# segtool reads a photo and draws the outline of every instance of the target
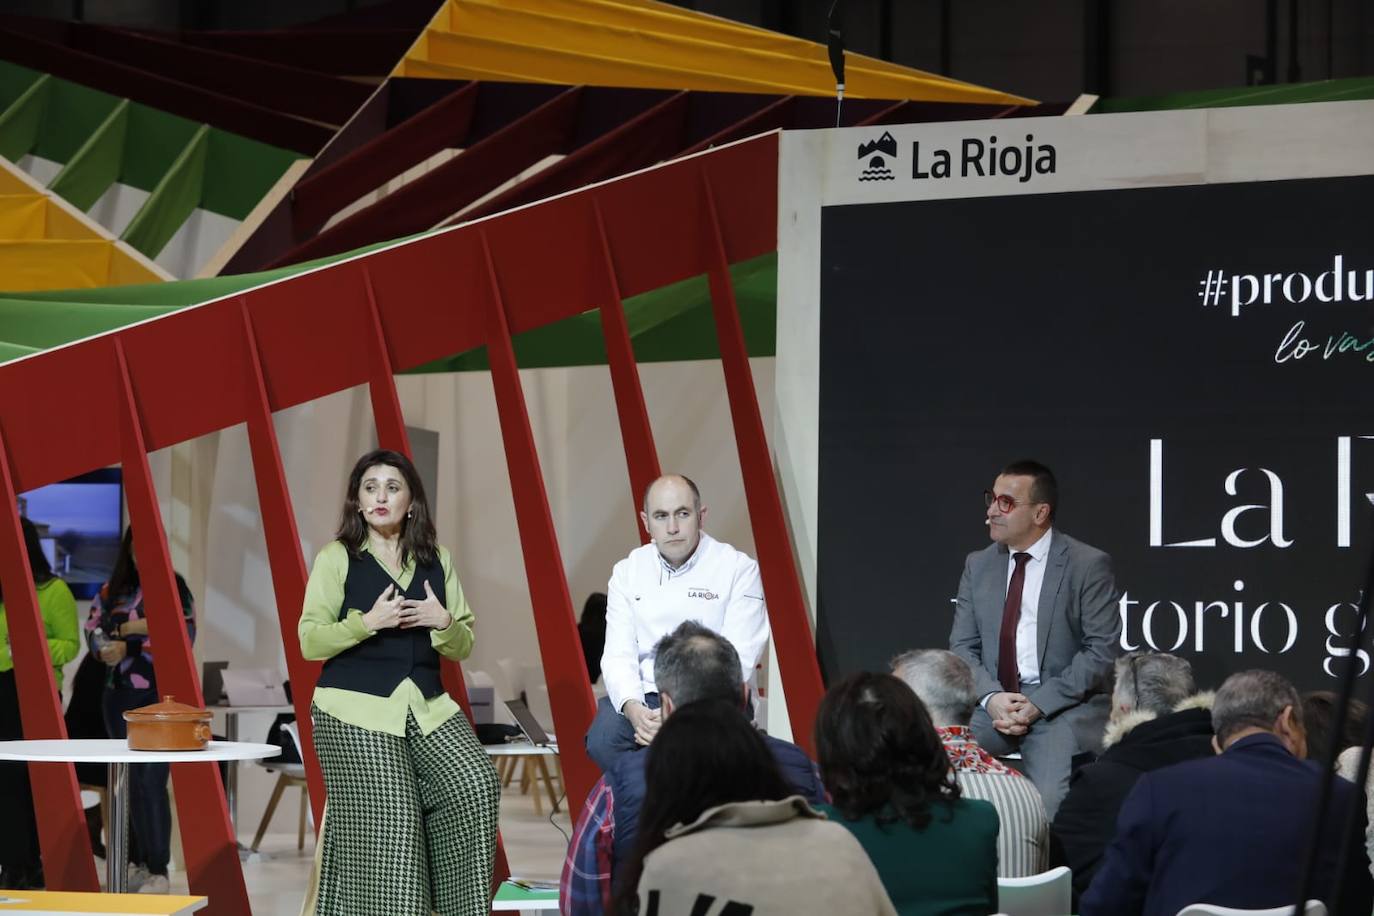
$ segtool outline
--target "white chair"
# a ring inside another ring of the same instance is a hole
[[[1008,916],[1067,916],[1072,913],[1071,902],[1071,870],[1065,866],[1059,866],[1043,873],[1022,878],[998,878],[999,911]]]
[[[1187,906],[1177,916],[1291,916],[1294,910],[1293,904],[1265,909],[1243,909],[1201,903]],[[1302,916],[1327,916],[1327,909],[1320,900],[1308,900],[1303,908]]]
[[[269,772],[277,772],[278,778],[250,848],[256,853],[284,790],[293,786],[301,788],[297,851],[303,850],[306,823],[309,810],[308,799],[308,788],[304,763],[279,762],[268,757],[258,762]],[[297,756],[301,756],[298,728],[295,722],[281,724],[280,729],[287,737]]]

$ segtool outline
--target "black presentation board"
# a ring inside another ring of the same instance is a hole
[[[818,646],[825,677],[884,666],[895,652],[913,647],[945,647],[964,556],[987,543],[982,495],[1003,463],[1030,456],[1054,468],[1062,488],[1058,528],[1111,553],[1125,598],[1126,642],[1187,655],[1204,686],[1245,667],[1273,667],[1307,690],[1334,686],[1338,658],[1350,650],[1355,608],[1374,532],[1374,371],[1374,279],[1374,177],[1356,177],[833,206],[821,210]]]

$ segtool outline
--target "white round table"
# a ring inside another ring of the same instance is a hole
[[[212,741],[201,751],[138,751],[129,749],[125,739],[52,739],[0,741],[0,760],[35,762],[99,762],[108,764],[107,794],[111,807],[109,822],[111,836],[107,837],[107,893],[124,893],[127,889],[128,852],[128,765],[132,763],[192,763],[259,759],[278,755],[282,748],[268,744]]]

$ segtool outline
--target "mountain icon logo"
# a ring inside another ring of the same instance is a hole
[[[861,143],[858,148],[857,159],[866,160],[866,166],[860,173],[859,181],[879,181],[894,180],[895,176],[887,166],[889,161],[896,158],[898,151],[897,143],[890,133],[885,131],[877,140]]]

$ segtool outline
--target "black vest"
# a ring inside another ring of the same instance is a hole
[[[432,698],[443,692],[438,655],[431,642],[431,629],[426,626],[408,629],[394,628],[383,629],[356,645],[325,661],[317,686],[346,689],[383,697],[388,696],[408,677],[416,684],[425,698]],[[339,619],[344,619],[350,609],[369,610],[389,584],[401,588],[369,552],[357,557],[350,555]],[[443,570],[436,558],[435,562],[417,566],[409,588],[403,592],[405,598],[421,600],[425,597],[424,581],[428,581],[439,603],[446,605]]]

